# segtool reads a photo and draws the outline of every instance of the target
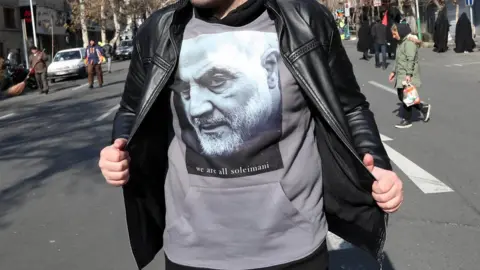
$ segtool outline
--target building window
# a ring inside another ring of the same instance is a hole
[[[15,29],[16,28],[15,19],[15,9],[11,8],[5,8],[4,6],[3,10],[4,20],[4,24],[5,28],[11,29]]]

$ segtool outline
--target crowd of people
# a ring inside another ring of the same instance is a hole
[[[388,69],[387,57],[395,61],[393,69],[389,76],[389,80],[397,91],[398,97],[402,105],[402,120],[394,127],[401,128],[408,128],[412,126],[412,111],[415,107],[422,115],[425,122],[429,121],[431,112],[431,105],[420,102],[413,104],[406,104],[404,101],[407,94],[406,89],[411,89],[411,85],[415,87],[415,91],[421,86],[421,82],[418,58],[418,52],[423,42],[417,36],[412,34],[411,28],[396,9],[384,12],[383,19],[377,16],[371,25],[368,17],[364,17],[358,32],[357,50],[363,54],[360,59],[370,61],[369,51],[375,55],[375,66],[378,68]],[[467,15],[463,13],[458,20],[455,31],[455,46],[454,51],[457,53],[471,53],[476,46],[472,34],[472,28],[471,23]],[[450,24],[448,20],[446,7],[439,11],[434,27],[433,42],[434,42],[433,51],[439,53],[447,52],[448,48],[448,44]],[[380,53],[382,57],[380,63]]]
[[[107,64],[107,73],[111,73],[113,51],[113,47],[107,43],[98,42],[98,45],[94,40],[90,40],[89,44],[85,49],[85,59],[84,59],[88,75],[88,81],[90,89],[94,87],[94,77],[97,76],[98,87],[103,87],[103,75],[102,64]],[[31,76],[35,78],[40,94],[49,94],[49,86],[47,73],[48,61],[49,57],[44,51],[33,45],[30,49],[30,54],[28,60],[30,68],[29,72],[27,76]],[[5,59],[0,56],[0,90],[5,91],[8,87],[12,86],[12,82],[7,73],[7,67]]]

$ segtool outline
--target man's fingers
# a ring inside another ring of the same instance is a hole
[[[129,160],[127,159],[125,159],[119,162],[114,162],[107,160],[100,160],[99,162],[99,166],[102,170],[114,172],[121,172],[127,170],[129,167]]]
[[[108,147],[106,147],[106,148],[102,150],[100,155],[101,157],[101,159],[103,159],[114,162],[119,162],[124,160],[128,160],[129,158],[128,152],[124,151],[122,151],[112,146]]]
[[[386,212],[392,212],[397,211],[403,201],[403,196],[397,196],[387,202],[382,202],[384,203],[378,202],[377,201],[378,206],[384,210]]]
[[[374,161],[373,156],[369,154],[365,154],[364,159],[363,157],[363,162],[364,164],[370,172],[372,172],[374,168]]]
[[[391,191],[393,192],[389,192],[380,194],[372,192],[372,196],[377,203],[385,203],[395,198],[397,195],[395,191]]]
[[[120,172],[115,172],[102,170],[102,172],[107,182],[123,181],[127,181],[129,177],[129,170],[125,170]]]
[[[113,144],[114,147],[119,150],[124,150],[125,147],[127,143],[127,140],[125,139],[116,139]]]
[[[128,178],[127,180],[115,181],[110,180],[106,180],[107,183],[113,186],[118,187],[125,185],[128,181]]]
[[[397,182],[399,182],[398,184],[402,185],[401,181],[396,181],[396,176],[394,173],[386,174],[382,175],[382,177],[378,177],[376,174],[377,179],[382,179],[374,182],[372,186],[372,192],[378,194],[383,194],[389,192]]]

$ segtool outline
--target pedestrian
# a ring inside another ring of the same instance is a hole
[[[166,270],[181,269],[328,269],[327,229],[369,252],[380,261],[386,233],[387,213],[395,212],[402,202],[402,183],[391,169],[390,161],[384,148],[373,116],[356,80],[333,17],[327,8],[315,0],[192,0],[181,2],[153,14],[140,28],[134,41],[132,57],[120,106],[115,118],[112,144],[101,151],[99,165],[108,184],[123,187],[127,222],[132,249],[139,269],[146,267],[163,246],[166,258]]]
[[[113,49],[111,45],[108,42],[103,45],[103,49],[104,55],[107,61],[107,72],[110,73],[111,73],[112,55],[113,51],[111,50]]]
[[[412,126],[412,110],[415,108],[422,113],[424,122],[429,122],[431,110],[432,105],[428,104],[420,103],[412,106],[408,106],[403,102],[404,98],[404,81],[413,85],[417,88],[421,87],[421,82],[419,66],[418,47],[417,43],[415,41],[414,37],[408,36],[411,32],[410,28],[408,24],[397,24],[392,29],[393,37],[398,40],[395,64],[393,71],[389,76],[389,81],[394,83],[394,86],[397,90],[398,97],[402,105],[403,115],[401,122],[394,127],[404,129]]]
[[[37,84],[40,89],[40,94],[48,94],[49,92],[49,87],[47,79],[47,66],[46,62],[48,59],[47,55],[42,51],[39,51],[37,47],[33,46],[30,51],[31,51],[31,55],[29,57],[29,62],[31,67],[35,73],[35,77]]]
[[[392,26],[400,22],[401,18],[401,12],[397,9],[399,8],[393,6],[388,9],[387,14],[387,23],[386,28],[387,50],[388,58],[393,60],[395,59],[395,55],[397,44],[397,40],[393,38],[391,31]]]
[[[443,7],[438,16],[435,22],[433,39],[434,41],[434,47],[433,51],[438,53],[442,53],[447,51],[448,49],[448,37],[450,25],[447,15],[447,8]]]
[[[386,27],[381,21],[380,17],[376,17],[375,21],[376,21],[372,28],[372,35],[374,40],[375,56],[375,66],[378,68],[382,67],[384,71],[387,67],[387,48],[386,31]],[[381,51],[382,55],[382,64],[380,64],[379,55]]]
[[[371,30],[370,24],[368,20],[367,16],[363,17],[362,23],[358,31],[357,51],[363,53],[362,57],[359,59],[364,60],[369,60],[369,56],[368,51],[373,41],[372,39]]]
[[[90,40],[90,43],[88,47],[87,45],[86,52],[86,62],[87,66],[88,78],[89,88],[93,88],[94,82],[94,73],[96,73],[99,87],[103,87],[103,72],[101,66],[102,59],[103,55],[102,56],[101,48],[97,45],[96,45],[94,40]]]
[[[472,35],[472,27],[471,22],[466,14],[467,13],[463,13],[458,20],[456,27],[455,34],[455,44],[456,46],[454,50],[457,53],[467,53],[472,52],[476,45]]]

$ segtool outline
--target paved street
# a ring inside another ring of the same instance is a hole
[[[88,90],[84,81],[75,81],[69,86],[46,96],[31,94],[0,101],[0,269],[21,270],[75,270],[94,269],[130,270],[135,268],[128,243],[121,190],[106,186],[97,168],[98,154],[101,148],[109,143],[112,119],[122,91],[127,70],[119,67],[113,74],[105,74],[105,88]],[[389,232],[385,252],[384,270],[478,270],[480,247],[480,181],[476,170],[478,165],[480,129],[477,118],[480,114],[480,53],[462,54],[447,53],[438,55],[425,48],[421,52],[421,65],[424,85],[420,93],[423,99],[434,104],[430,123],[415,122],[412,128],[404,130],[395,129],[393,125],[398,122],[398,101],[387,80],[389,71],[376,70],[372,59],[368,62],[360,61],[353,42],[345,42],[355,68],[357,78],[375,113],[382,137],[397,172],[405,182],[405,202],[401,211],[391,217]],[[331,269],[369,270],[373,269],[373,261],[363,253],[331,238]],[[162,255],[148,269],[163,269]]]

